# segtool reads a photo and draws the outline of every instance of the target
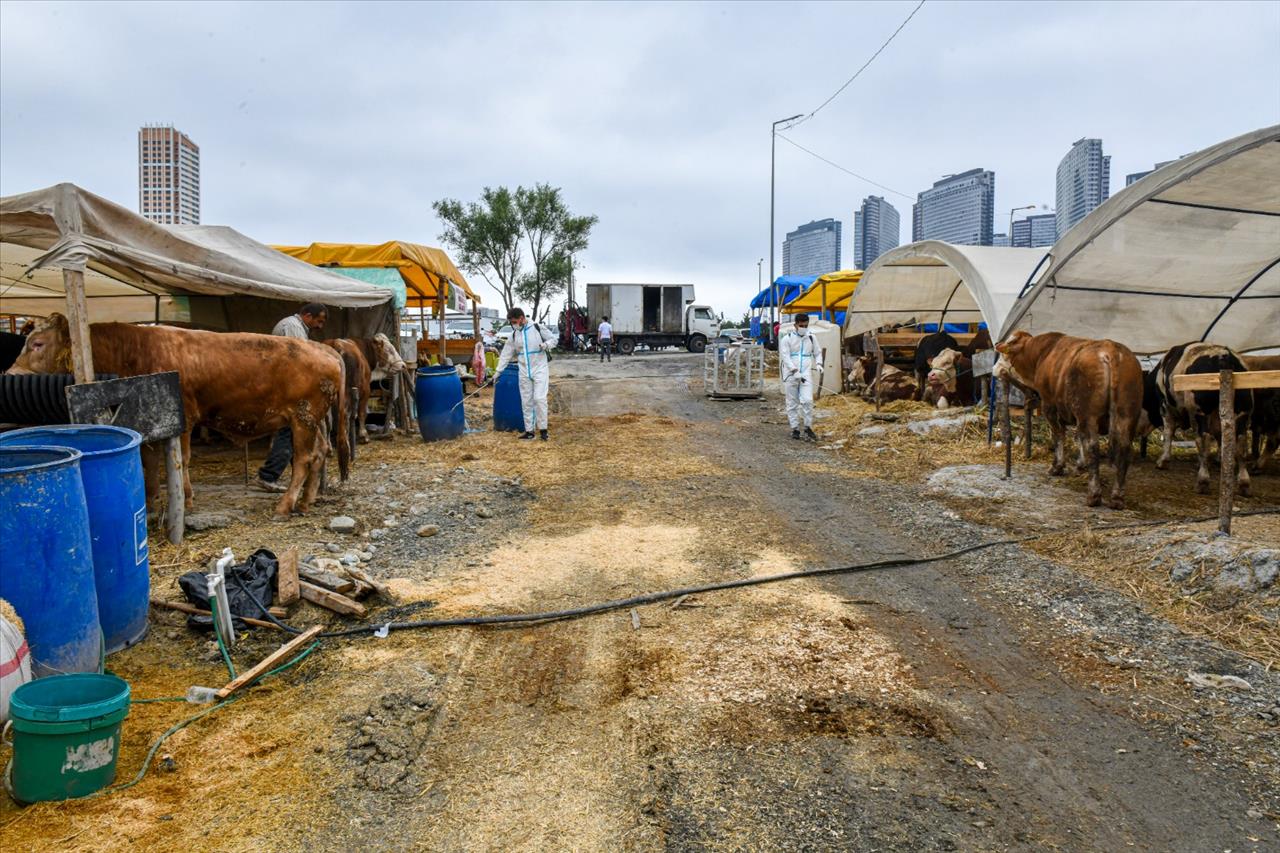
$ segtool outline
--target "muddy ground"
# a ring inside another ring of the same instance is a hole
[[[435,849],[1280,850],[1280,676],[1275,672],[1276,587],[1261,568],[1228,590],[1240,571],[1205,572],[1212,525],[1180,524],[1111,531],[1108,524],[1200,517],[1217,498],[1192,495],[1193,469],[1184,454],[1169,473],[1138,466],[1127,511],[1084,510],[1081,477],[1049,481],[1043,456],[1018,466],[1018,487],[992,485],[987,471],[999,458],[973,435],[856,435],[871,421],[848,400],[823,405],[822,446],[790,441],[775,388],[764,401],[714,402],[702,397],[700,357],[646,353],[602,367],[589,358],[555,359],[551,442],[528,443],[486,431],[483,397],[467,408],[476,433],[433,446],[403,438],[361,446],[355,476],[306,517],[269,522],[272,497],[244,489],[238,453],[206,448],[196,465],[197,508],[224,514],[227,525],[192,534],[179,550],[153,539],[154,594],[177,599],[175,579],[226,547],[371,553],[366,569],[392,586],[397,601],[374,604],[371,622],[558,609],[655,590],[785,571],[938,554],[1015,535],[1040,537],[933,563],[738,589],[542,626],[394,632],[386,639],[330,640],[302,663],[172,737],[136,787],[81,802],[0,809],[0,846],[6,849]],[[170,696],[227,678],[205,638],[159,610],[148,640],[108,661],[140,697]],[[196,710],[180,702],[136,705],[125,725],[120,779],[133,778],[152,739]],[[1233,551],[1262,552],[1280,540],[1273,515],[1238,519]],[[282,635],[255,629],[234,654],[244,668],[277,646]],[[1242,510],[1280,504],[1276,473],[1257,481]],[[294,625],[346,623],[309,605],[293,607]],[[1248,688],[1189,684],[1188,672],[1243,679]],[[326,523],[341,512],[361,522],[357,535],[330,534]],[[964,464],[978,468],[932,480],[938,469]],[[988,483],[968,496],[954,484]]]

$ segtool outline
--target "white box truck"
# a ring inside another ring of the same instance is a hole
[[[593,341],[602,318],[607,316],[613,329],[614,345],[618,352],[625,355],[631,354],[639,343],[652,347],[682,346],[695,353],[704,351],[707,341],[719,335],[719,323],[710,306],[694,304],[694,286],[688,284],[609,283],[587,283],[588,338]]]

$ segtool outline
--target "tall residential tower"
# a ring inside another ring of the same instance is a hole
[[[1076,141],[1057,167],[1056,180],[1056,200],[1057,234],[1059,238],[1097,207],[1110,197],[1110,157],[1103,154],[1101,139],[1082,138]]]
[[[783,261],[782,274],[799,276],[823,274],[841,269],[841,222],[829,218],[823,220],[813,221],[788,233],[783,244]]]
[[[913,241],[935,239],[959,245],[993,245],[995,175],[992,171],[976,168],[959,174],[947,176],[935,183],[933,187],[918,194],[918,200],[913,207]]]
[[[900,241],[900,219],[898,211],[882,197],[868,196],[863,202],[860,210],[854,212],[854,268],[864,270],[869,266],[883,253],[898,246]]]
[[[198,146],[187,136],[170,125],[146,125],[138,130],[138,165],[139,211],[143,217],[160,224],[200,224],[200,155]]]

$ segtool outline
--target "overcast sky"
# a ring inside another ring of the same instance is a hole
[[[758,258],[768,274],[769,123],[814,109],[858,68],[911,11],[916,1],[849,4],[283,4],[30,4],[0,2],[0,195],[68,181],[137,209],[136,130],[144,122],[174,123],[202,149],[202,222],[229,225],[266,243],[413,241],[437,245],[440,228],[430,204],[443,196],[472,200],[484,185],[550,183],[562,187],[573,211],[600,216],[578,280],[694,282],[701,300],[738,317],[755,291]],[[877,189],[778,141],[776,273],[785,232],[812,219],[836,217],[844,224],[844,266],[852,266],[853,211],[867,194],[884,194],[902,214],[903,242],[910,241],[910,202],[942,175],[981,166],[996,172],[996,231],[1006,230],[1009,207],[1054,203],[1054,168],[1074,140],[1099,136],[1111,156],[1112,191],[1124,187],[1124,175],[1280,120],[1280,3],[967,3],[930,1],[860,78],[813,119],[788,133],[798,143],[910,198]]]

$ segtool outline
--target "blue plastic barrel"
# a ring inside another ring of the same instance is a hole
[[[94,580],[88,511],[80,471],[80,452],[68,447],[0,447],[0,540],[5,551],[0,574],[0,598],[8,600],[24,623],[34,678],[63,673],[100,671],[102,642]]]
[[[511,362],[496,379],[493,407],[493,427],[495,431],[517,431],[522,433],[525,429],[522,402],[519,387],[519,366]]]
[[[109,425],[58,425],[17,430],[0,435],[0,446],[37,445],[70,447],[81,452],[80,471],[88,510],[99,618],[108,655],[140,641],[147,631],[149,602],[149,559],[144,481],[140,452],[141,436],[133,430]]]
[[[464,409],[461,404],[463,397],[461,380],[455,367],[447,365],[422,367],[417,370],[415,384],[415,398],[420,432],[425,442],[458,437],[465,431]]]

